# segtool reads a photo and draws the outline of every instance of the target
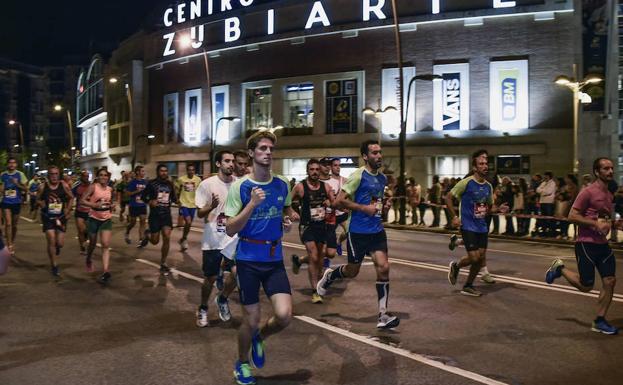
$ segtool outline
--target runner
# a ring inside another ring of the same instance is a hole
[[[325,295],[331,284],[337,280],[356,277],[359,273],[361,265],[365,256],[370,255],[374,263],[377,277],[376,287],[378,298],[379,314],[377,328],[387,329],[397,327],[400,322],[398,317],[387,311],[389,292],[389,265],[387,251],[387,237],[381,220],[383,211],[387,212],[392,204],[389,200],[383,205],[384,188],[387,182],[386,176],[380,172],[383,162],[381,146],[377,141],[369,140],[362,143],[360,151],[365,165],[352,174],[343,187],[336,200],[336,207],[345,208],[351,211],[347,242],[348,254],[348,264],[325,270],[324,274],[317,286],[317,290],[320,295]]]
[[[171,230],[172,228],[171,205],[177,201],[174,184],[169,180],[168,173],[168,169],[166,165],[159,165],[157,168],[157,179],[151,180],[144,191],[143,198],[150,205],[150,211],[148,221],[148,227],[141,242],[141,247],[144,247],[149,242],[154,245],[158,244],[162,234],[161,258],[160,263],[160,273],[166,276],[170,274],[170,269],[166,263],[169,251]]]
[[[299,232],[301,241],[305,246],[307,255],[303,261],[295,255],[292,256],[293,273],[297,274],[302,262],[309,263],[308,276],[313,291],[311,298],[312,303],[323,303],[323,297],[317,293],[316,287],[322,273],[323,263],[327,245],[328,227],[326,221],[327,213],[334,201],[334,196],[331,187],[319,179],[320,169],[320,162],[316,159],[311,159],[307,164],[307,178],[295,186],[292,195],[292,201],[300,201],[300,218]]]
[[[494,205],[493,196],[493,187],[486,179],[488,172],[488,152],[484,150],[478,150],[472,156],[472,164],[473,174],[461,180],[445,197],[446,204],[449,211],[452,223],[455,228],[460,228],[467,254],[457,262],[452,261],[449,266],[448,280],[452,285],[456,284],[460,268],[470,266],[470,272],[464,286],[460,293],[464,295],[478,297],[483,294],[472,285],[485,260],[488,241],[488,228],[486,220],[487,214],[493,214],[499,212],[506,213],[509,207],[505,205],[498,207]],[[456,213],[454,205],[454,197],[460,201],[460,218]]]
[[[37,205],[37,193],[39,186],[41,182],[39,175],[35,175],[31,180],[28,185],[28,194],[29,198],[30,210],[31,219],[35,219],[37,215],[38,210]]]
[[[111,275],[109,271],[110,253],[110,242],[112,235],[112,213],[115,209],[114,202],[114,190],[109,186],[109,182],[111,174],[107,170],[102,168],[97,171],[97,180],[91,184],[83,195],[81,199],[80,205],[89,208],[88,219],[88,226],[89,244],[86,259],[86,268],[89,273],[94,271],[92,260],[93,252],[97,244],[97,235],[100,234],[100,238],[102,253],[103,272],[98,279],[98,283],[105,284],[111,280]]]
[[[618,334],[618,329],[607,322],[605,318],[612,301],[616,279],[615,275],[616,265],[615,257],[608,244],[607,235],[611,230],[613,214],[613,194],[616,190],[616,184],[613,180],[613,162],[607,158],[597,158],[593,164],[593,170],[596,180],[581,191],[573,204],[568,220],[579,226],[579,232],[575,247],[576,258],[578,269],[578,274],[566,267],[561,259],[555,259],[546,273],[546,282],[551,285],[554,280],[562,276],[572,285],[584,293],[592,290],[595,282],[595,269],[599,272],[602,282],[602,286],[598,301],[597,317],[592,322],[591,330],[610,335]],[[616,227],[622,227],[620,221]]]
[[[75,218],[80,248],[81,255],[86,256],[86,242],[88,237],[87,226],[87,222],[89,218],[89,214],[90,208],[81,204],[82,197],[89,187],[90,185],[88,170],[82,170],[80,174],[80,180],[72,187],[72,192],[76,200]]]
[[[338,227],[342,227],[342,231],[336,239],[336,251],[338,255],[342,255],[342,244],[347,238],[349,213],[344,210],[336,210],[336,232]],[[338,157],[331,160],[331,178],[330,183],[333,188],[334,193],[336,197],[342,189],[347,180],[346,178],[341,176],[341,161]],[[329,243],[331,243],[333,239],[329,238]]]
[[[199,176],[195,175],[195,166],[191,164],[187,164],[186,169],[187,175],[179,177],[176,182],[177,194],[180,203],[179,216],[183,218],[183,234],[179,241],[181,251],[184,251],[188,249],[187,237],[189,233],[196,210],[195,199],[195,192],[202,180]]]
[[[48,166],[48,181],[40,185],[37,197],[38,202],[41,209],[41,219],[43,231],[46,235],[48,256],[51,264],[51,272],[53,276],[60,277],[60,273],[58,265],[58,260],[61,249],[64,245],[67,220],[70,214],[73,198],[70,187],[65,182],[60,180],[60,172],[58,167],[54,166]]]
[[[264,367],[265,355],[264,339],[282,330],[290,323],[292,316],[292,303],[290,286],[283,262],[282,244],[283,224],[288,225],[288,217],[298,221],[298,215],[291,208],[291,199],[288,180],[283,177],[271,174],[272,156],[276,140],[275,135],[267,131],[260,131],[248,138],[247,145],[253,164],[253,171],[249,176],[235,182],[228,195],[225,211],[227,218],[226,232],[230,237],[238,233],[240,238],[236,255],[236,263],[241,304],[243,309],[243,317],[238,336],[239,352],[238,360],[235,365],[234,375],[238,384],[255,384],[256,380],[252,375],[248,357],[251,350],[251,362],[257,368]],[[274,315],[260,328],[260,318],[259,289],[261,284],[270,300]]]
[[[249,173],[249,156],[246,150],[236,150],[234,153],[235,160],[234,167],[234,176],[237,178],[241,178]]]
[[[126,188],[126,194],[129,199],[129,219],[127,224],[124,238],[127,244],[131,244],[130,233],[132,229],[136,224],[137,218],[139,219],[139,249],[141,246],[143,237],[146,228],[147,206],[142,198],[142,194],[147,185],[147,181],[145,178],[145,171],[144,167],[139,165],[134,168],[135,178],[131,180]]]
[[[128,185],[131,179],[131,172],[121,171],[121,179],[115,187],[116,197],[116,201],[119,202],[120,207],[120,211],[119,216],[120,222],[125,221],[123,216],[125,212],[126,207],[129,202],[129,197],[125,193]]]
[[[208,325],[208,302],[215,282],[221,268],[221,263],[223,259],[221,252],[231,239],[225,232],[226,218],[224,212],[228,192],[235,179],[233,175],[234,165],[234,156],[232,151],[224,150],[215,154],[215,163],[218,170],[217,174],[201,182],[195,194],[195,202],[198,209],[198,217],[205,220],[202,244],[202,268],[205,277],[201,292],[201,303],[197,311],[197,326],[204,327]],[[228,302],[228,298],[235,288],[234,274],[229,274],[222,291],[216,296],[215,301],[220,319],[224,322],[231,320],[231,314]],[[233,265],[228,264],[225,268],[231,273]]]
[[[22,201],[22,192],[26,192],[27,188],[26,184],[28,181],[26,177],[22,172],[17,170],[17,160],[11,156],[7,161],[7,171],[0,173],[0,182],[2,186],[2,201],[0,205],[2,209],[2,214],[5,227],[6,243],[11,255],[15,254],[14,244],[16,237]]]

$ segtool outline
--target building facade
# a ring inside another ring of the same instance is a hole
[[[584,92],[592,96],[593,107],[582,107],[577,127],[574,123],[573,93],[552,83],[559,74],[582,79],[588,72],[582,24],[612,15],[602,8],[584,12],[585,0],[496,0],[407,2],[398,6],[405,92],[400,100],[395,36],[390,2],[381,0],[265,1],[182,1],[157,11],[158,25],[129,39],[119,50],[125,52],[111,67],[130,68],[126,89],[132,96],[127,104],[132,108],[128,152],[121,156],[100,147],[101,163],[126,169],[136,143],[136,161],[151,166],[165,162],[175,176],[190,162],[205,174],[209,170],[211,148],[242,148],[249,134],[264,127],[278,130],[279,142],[274,171],[299,179],[304,176],[306,161],[311,157],[333,156],[343,158],[347,173],[360,163],[359,144],[365,139],[379,139],[383,144],[387,171],[399,172],[399,112],[401,103],[406,117],[406,174],[427,186],[433,175],[463,177],[469,170],[469,153],[485,146],[494,157],[491,162],[498,173],[517,177],[550,170],[559,176],[574,170],[574,130],[577,130],[580,173],[586,170],[595,155],[618,156],[617,91],[609,81]],[[616,81],[617,65],[599,67],[599,53],[592,52],[590,70]],[[616,46],[616,36],[607,32],[605,45]],[[415,80],[415,76],[435,74],[440,80]],[[364,115],[365,108],[387,111],[382,114]],[[149,133],[156,136],[151,143],[140,139]],[[85,157],[86,165],[94,166],[96,158]],[[107,95],[113,85],[104,82]],[[88,134],[83,151],[89,148]]]

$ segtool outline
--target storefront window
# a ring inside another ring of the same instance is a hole
[[[284,114],[284,124],[287,134],[311,134],[311,129],[313,126],[313,118],[314,114],[313,107],[313,93],[314,87],[312,83],[303,83],[299,84],[293,84],[287,85],[285,89]]]
[[[272,115],[271,110],[272,106],[271,101],[271,87],[264,87],[262,88],[246,89],[246,130],[254,130],[260,127],[272,127]]]

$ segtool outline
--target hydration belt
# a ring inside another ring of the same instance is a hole
[[[258,240],[249,238],[241,237],[240,236],[240,240],[245,242],[262,245],[269,245],[271,246],[270,251],[270,256],[272,257],[275,255],[276,247],[280,244],[281,240],[270,241],[268,240]]]

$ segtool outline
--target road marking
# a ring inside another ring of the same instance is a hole
[[[492,385],[508,385],[506,384],[470,371],[447,365],[441,362],[433,360],[422,355],[399,348],[391,346],[334,326],[330,325],[307,316],[294,316],[296,319],[314,326],[339,334],[343,336],[366,344],[430,366],[483,384]],[[193,275],[171,267],[171,271],[185,278],[201,283],[203,283],[203,279]],[[160,265],[143,259],[136,259],[136,261],[158,269]]]
[[[37,221],[23,216],[20,216],[20,218],[30,223],[33,223]]]

